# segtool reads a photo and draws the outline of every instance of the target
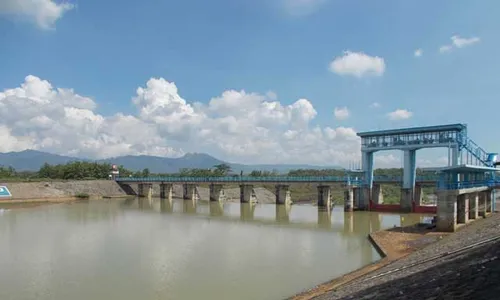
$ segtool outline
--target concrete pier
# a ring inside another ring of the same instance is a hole
[[[160,198],[163,199],[167,199],[170,201],[172,200],[173,186],[172,184],[160,184]]]
[[[242,184],[241,186],[240,184],[240,202],[243,203],[251,203],[253,199],[253,185]]]
[[[370,203],[372,199],[372,189],[367,187],[361,188],[361,190],[362,194],[360,198],[360,204],[358,207],[359,209],[368,211],[369,209],[370,211]]]
[[[478,195],[479,215],[479,216],[484,217],[486,217],[487,213],[487,211],[486,200],[487,196],[485,192],[479,192]]]
[[[138,184],[138,197],[151,197],[152,195],[152,184],[145,183],[143,184]]]
[[[353,189],[353,193],[354,207],[359,208],[363,207],[362,206],[361,200],[362,198],[362,189],[358,187],[354,188]]]
[[[401,211],[404,212],[411,212],[413,208],[413,189],[411,188],[402,188],[401,191],[401,198],[400,203]]]
[[[319,185],[317,186],[318,194],[318,201],[317,203],[318,207],[330,207],[331,205],[331,187],[329,186],[323,185]]]
[[[197,185],[195,184],[183,184],[183,199],[186,200],[190,200],[194,201],[197,200],[197,188],[196,190]]]
[[[437,221],[436,226],[438,231],[451,232],[456,231],[458,224],[467,224],[471,220],[477,219],[478,215],[484,217],[487,213],[487,201],[487,196],[492,192],[483,187],[484,188],[471,188],[455,190],[442,191],[438,192],[437,211]]]
[[[484,192],[486,195],[486,213],[491,213],[492,211],[492,194],[491,190],[489,190]]]
[[[354,209],[354,193],[353,188],[347,188],[344,192],[344,211],[347,212],[352,212]]]
[[[479,213],[479,193],[471,193],[469,196],[469,219],[476,220],[474,219],[478,219]]]
[[[289,185],[276,185],[275,196],[276,194],[276,204],[278,205],[282,204],[287,205],[291,203],[291,197],[289,189]]]
[[[469,195],[467,194],[462,194],[457,196],[457,223],[462,224],[467,224],[469,220]]]
[[[209,187],[210,201],[215,202],[219,202],[225,200],[225,195],[223,187],[223,185],[219,184],[211,184]]]
[[[376,204],[383,204],[383,195],[382,188],[380,184],[375,184],[374,183],[372,192],[373,198],[373,203]]]
[[[418,185],[416,185],[414,190],[413,201],[416,206],[421,206],[423,203],[423,199],[422,186]]]

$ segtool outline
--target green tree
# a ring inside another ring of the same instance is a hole
[[[213,167],[215,168],[214,173],[215,176],[225,176],[232,171],[230,166],[227,164],[224,163],[216,165]]]

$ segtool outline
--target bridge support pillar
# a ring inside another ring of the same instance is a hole
[[[453,232],[456,230],[457,220],[457,192],[451,191],[443,191],[438,193],[437,208],[437,218],[436,227],[438,231],[449,232]]]
[[[473,193],[472,192],[469,196],[469,219],[478,219],[479,213],[479,206],[478,201],[479,203],[479,197],[477,192]]]
[[[287,205],[291,203],[291,197],[289,189],[289,185],[276,185],[276,193],[275,191],[276,199],[276,205],[283,204]]]
[[[183,184],[183,199],[186,200],[190,200],[194,201],[197,200],[197,188],[196,190],[197,185],[195,184]]]
[[[484,192],[478,192],[478,201],[479,213],[478,211],[479,216],[484,217],[486,217],[487,213],[487,206],[486,202],[487,198],[487,192],[482,191]]]
[[[374,183],[372,192],[373,198],[373,203],[376,204],[383,204],[383,197],[382,188],[380,184],[375,184]]]
[[[217,201],[215,202],[223,201],[225,198],[225,194],[224,192],[223,185],[219,184],[212,184],[210,186],[209,185],[210,201]]]
[[[413,202],[414,190],[410,188],[402,188],[401,191],[400,207],[402,212],[412,212],[413,208]]]
[[[423,199],[422,186],[420,185],[416,185],[414,191],[414,198],[413,203],[414,201],[414,206],[421,206],[423,203]]]
[[[170,201],[172,200],[173,186],[172,184],[166,184],[162,183],[161,185],[160,183],[160,198],[163,199],[167,199]]]
[[[492,211],[492,191],[490,190],[484,192],[486,195],[486,199],[485,203],[486,207],[486,213],[491,213]]]
[[[323,185],[319,185],[317,186],[318,194],[318,201],[317,203],[318,207],[330,207],[331,205],[331,187],[329,186]]]
[[[462,194],[457,196],[457,223],[463,224],[467,224],[469,219],[469,194]]]
[[[372,197],[372,188],[366,187],[365,187],[360,190],[361,197],[360,195],[360,201],[358,207],[361,210],[369,210],[371,209]]]
[[[352,212],[354,208],[354,192],[353,188],[349,187],[344,191],[344,211],[347,212]]]
[[[358,209],[365,210],[369,210],[371,207],[372,199],[373,177],[373,162],[374,152],[370,151],[362,151],[362,165],[364,173],[364,187],[360,196],[360,200],[358,204]]]
[[[152,195],[152,184],[146,183],[141,183],[139,184],[138,185],[138,197],[151,197]]]
[[[353,194],[354,206],[358,208],[361,208],[362,206],[362,189],[358,187],[354,188],[353,189]]]
[[[241,186],[240,184],[240,202],[243,203],[251,203],[253,199],[253,185],[242,184]]]
[[[415,188],[416,166],[416,150],[404,150],[404,160],[403,179],[403,183],[401,195],[400,206],[402,211],[407,212],[411,212],[413,209],[413,203]]]

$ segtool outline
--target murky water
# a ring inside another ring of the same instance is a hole
[[[362,212],[344,214],[341,207],[335,208],[331,212],[319,211],[317,207],[306,205],[285,206],[202,203],[195,205],[189,201],[162,202],[158,199],[131,200],[93,201],[85,203],[51,205],[5,211],[0,216],[0,299],[74,300],[103,299],[137,300],[160,299],[280,299],[368,264],[380,258],[366,238],[368,232],[399,225],[402,221],[406,225],[423,221],[425,217],[416,215],[408,216]]]

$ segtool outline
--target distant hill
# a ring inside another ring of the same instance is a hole
[[[134,171],[138,171],[147,168],[153,173],[174,173],[183,168],[211,168],[215,165],[225,163],[231,166],[232,170],[236,173],[242,172],[247,173],[255,170],[270,171],[275,170],[281,173],[284,173],[294,169],[319,169],[332,168],[339,169],[340,167],[333,166],[331,167],[323,166],[301,165],[274,164],[256,165],[249,165],[230,163],[223,161],[203,153],[189,153],[179,158],[172,158],[142,155],[135,156],[131,155],[99,160],[96,162],[106,162],[118,165],[122,165],[126,168]],[[55,164],[64,164],[73,161],[96,161],[94,160],[77,158],[48,153],[34,150],[25,150],[20,152],[16,152],[0,153],[0,165],[5,166],[11,166],[19,171],[37,171],[44,163]]]

